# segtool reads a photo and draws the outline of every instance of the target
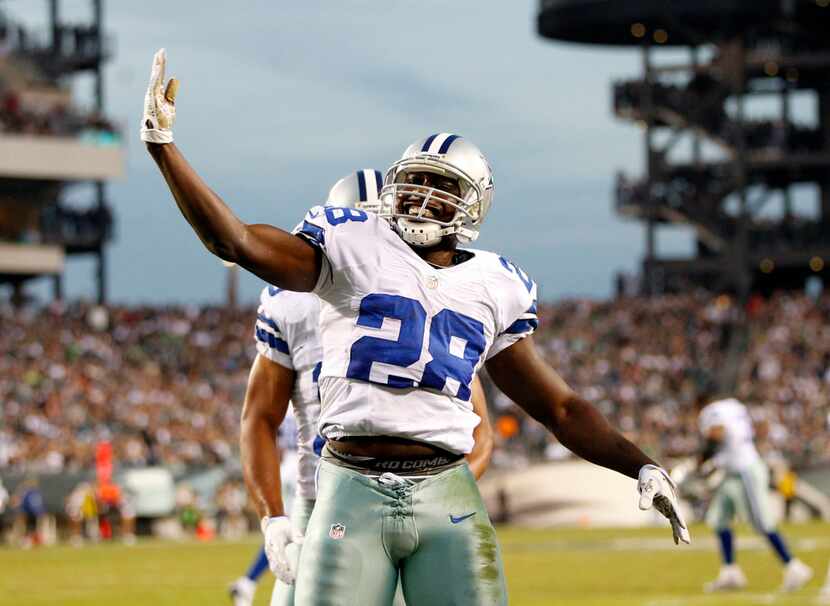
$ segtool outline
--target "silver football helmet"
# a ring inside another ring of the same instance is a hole
[[[444,236],[455,235],[460,243],[472,242],[478,237],[480,227],[493,202],[494,188],[492,172],[486,159],[478,147],[458,135],[447,133],[439,133],[417,141],[406,149],[402,157],[387,172],[381,196],[381,216],[388,218],[404,241],[414,246],[427,247],[437,244]],[[428,180],[417,181],[420,173],[436,174],[438,181],[450,179],[455,193],[446,191],[447,187],[429,186]]]
[[[376,213],[380,211],[381,204],[380,197],[383,181],[382,173],[374,169],[361,169],[342,178],[330,189],[327,198],[326,205],[350,208]]]

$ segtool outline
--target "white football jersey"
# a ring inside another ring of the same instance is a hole
[[[314,291],[321,300],[321,338],[324,352],[320,383],[322,402],[320,432],[327,438],[380,435],[401,437],[428,443],[458,454],[467,454],[473,447],[473,431],[480,421],[471,406],[471,382],[483,362],[536,329],[536,285],[519,267],[493,253],[469,249],[470,259],[451,267],[435,268],[418,256],[393,230],[387,221],[359,210],[330,207],[314,207],[294,231],[324,252],[321,274]]]
[[[716,455],[715,464],[731,472],[738,472],[745,469],[759,460],[760,456],[753,442],[754,433],[752,419],[745,405],[733,398],[728,398],[710,403],[701,410],[699,418],[700,431],[705,437],[713,427],[720,426],[724,427],[725,439]]]
[[[269,286],[262,290],[255,328],[255,338],[258,353],[272,361],[296,372],[295,383],[291,398],[291,405],[296,426],[298,462],[297,483],[299,497],[310,499],[315,498],[315,473],[317,462],[315,443],[320,406],[317,379],[320,371],[322,352],[319,337],[319,322],[320,302],[316,295],[309,293],[297,293]],[[290,447],[293,436],[284,436],[281,445]],[[285,423],[287,427],[291,425],[289,418]]]

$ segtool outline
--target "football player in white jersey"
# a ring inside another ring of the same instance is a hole
[[[689,534],[678,508],[674,485],[667,473],[611,426],[591,404],[579,396],[547,365],[530,337],[536,326],[536,285],[519,267],[494,253],[456,248],[475,239],[491,205],[494,187],[490,169],[480,150],[463,138],[442,132],[411,145],[386,175],[389,220],[351,208],[313,207],[293,234],[272,226],[244,224],[195,172],[173,142],[175,80],[164,89],[164,51],[155,56],[140,133],[169,186],[179,208],[210,252],[280,287],[299,292],[315,292],[321,299],[321,336],[324,355],[319,384],[322,400],[320,431],[329,441],[318,474],[317,498],[303,544],[296,587],[296,604],[388,605],[400,574],[408,604],[507,604],[500,549],[473,477],[462,458],[473,446],[473,431],[479,421],[470,404],[473,377],[485,362],[492,379],[504,393],[546,427],[574,454],[637,479],[640,509],[656,508],[669,519],[675,541],[689,542]]]
[[[740,514],[748,520],[759,534],[765,536],[774,552],[785,566],[782,590],[789,591],[797,590],[809,581],[813,573],[807,565],[792,556],[776,527],[769,505],[769,472],[754,443],[753,421],[746,406],[735,398],[719,398],[707,393],[701,393],[697,401],[699,412],[699,428],[706,444],[701,457],[702,467],[708,471],[719,470],[724,477],[716,489],[706,514],[706,521],[717,533],[723,563],[717,578],[703,586],[707,592],[740,589],[747,585],[746,576],[736,563],[732,527],[734,515]]]
[[[267,545],[261,549],[246,575],[231,584],[230,593],[235,606],[246,606],[252,604],[258,578],[271,564],[278,577],[272,596],[271,606],[289,606],[293,604],[293,578],[296,566],[293,542],[303,535],[314,504],[315,494],[315,472],[323,439],[316,433],[320,404],[317,384],[322,358],[319,334],[319,299],[311,293],[295,293],[267,285],[261,293],[255,328],[255,339],[258,355],[251,370],[243,413],[240,440],[246,481],[265,522],[263,526]],[[373,212],[379,211],[382,176],[378,170],[366,169],[354,172],[339,180],[328,193],[327,204]],[[296,429],[297,472],[296,491],[290,518],[282,515],[286,468],[278,463],[280,450],[275,437],[285,429],[284,416],[293,411]],[[481,476],[489,463],[493,441],[482,388],[477,380],[473,406],[483,421],[477,429],[475,446],[467,459],[477,478]]]

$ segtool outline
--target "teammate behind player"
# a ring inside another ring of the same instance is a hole
[[[733,398],[716,399],[712,393],[701,393],[697,400],[700,430],[705,440],[705,447],[701,457],[702,468],[719,469],[725,473],[724,478],[715,491],[706,515],[706,521],[717,533],[723,564],[716,579],[704,585],[704,589],[709,592],[744,588],[747,583],[744,573],[736,563],[732,528],[733,518],[737,512],[748,520],[759,534],[765,536],[774,552],[785,566],[782,591],[796,591],[809,581],[813,573],[809,567],[791,555],[773,520],[769,502],[769,472],[755,445],[752,419],[745,405]]]
[[[314,294],[290,292],[267,286],[262,292],[256,321],[255,336],[258,355],[251,370],[243,414],[240,440],[246,482],[264,521],[263,528],[269,554],[262,548],[246,575],[231,584],[230,593],[235,606],[246,606],[252,603],[258,579],[272,561],[277,580],[272,597],[272,606],[293,605],[293,577],[296,570],[296,553],[291,544],[302,536],[314,505],[315,491],[314,475],[322,439],[316,434],[320,406],[317,382],[322,355],[319,339],[319,301]],[[327,205],[352,208],[376,214],[380,209],[381,172],[364,168],[339,180],[328,193]],[[276,436],[288,407],[288,397],[297,423],[298,484],[290,519],[283,515],[282,486],[279,470],[279,449]],[[477,478],[488,466],[493,441],[481,384],[476,380],[475,410],[483,419],[476,431],[476,445],[467,459]]]
[[[314,291],[321,299],[321,331],[324,354],[320,382],[322,401],[321,431],[331,444],[330,459],[321,461],[316,504],[304,539],[296,591],[297,604],[353,604],[387,606],[400,576],[409,606],[424,604],[507,604],[500,549],[473,477],[461,460],[473,445],[472,433],[478,421],[470,402],[474,375],[484,362],[496,385],[578,456],[637,479],[641,509],[655,507],[669,519],[675,541],[690,541],[677,505],[674,487],[666,472],[615,430],[592,405],[572,391],[537,352],[531,335],[536,326],[536,285],[517,266],[491,252],[456,249],[456,245],[474,240],[492,202],[493,185],[491,171],[479,149],[462,138],[442,132],[409,147],[401,160],[387,174],[394,231],[386,220],[358,210],[314,207],[297,228],[298,237],[270,225],[245,225],[199,177],[172,142],[175,81],[163,90],[164,51],[155,56],[140,134],[168,184],[181,211],[211,253],[248,269],[268,282],[293,291]],[[400,470],[418,470],[405,478]]]

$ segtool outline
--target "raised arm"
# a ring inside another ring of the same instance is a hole
[[[248,225],[239,220],[221,198],[206,185],[173,143],[165,144],[147,143],[148,150],[160,169],[172,193],[181,212],[209,251],[224,260],[236,263],[269,283],[288,290],[305,293],[314,289],[320,270],[321,252],[302,239],[276,227],[260,224]]]
[[[474,412],[480,417],[481,421],[474,431],[473,435],[475,443],[472,451],[466,457],[470,469],[477,480],[481,478],[489,465],[494,445],[492,426],[489,419],[486,399],[480,379],[476,376],[473,381],[471,399]]]
[[[239,220],[221,198],[207,186],[173,143],[172,127],[175,116],[175,95],[178,87],[176,79],[171,79],[166,88],[162,90],[166,58],[163,49],[155,54],[142,120],[141,137],[147,144],[147,149],[157,164],[169,187],[181,212],[209,251],[227,261],[234,262],[272,284],[293,291],[307,292],[314,288],[320,271],[321,253],[302,239],[273,226],[256,224],[248,225]]]

